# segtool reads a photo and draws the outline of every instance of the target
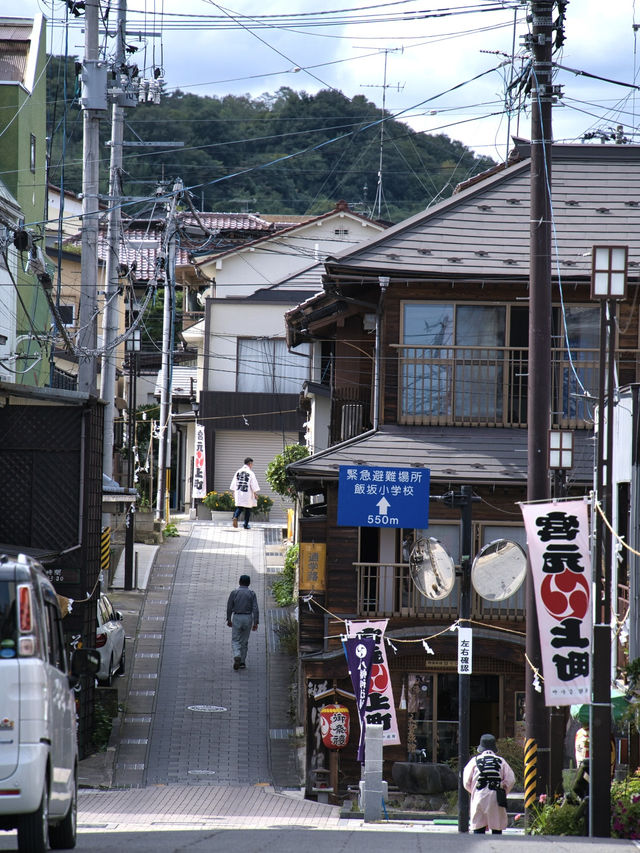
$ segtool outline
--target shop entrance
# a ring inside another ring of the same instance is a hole
[[[426,761],[442,763],[458,757],[458,676],[454,673],[408,674],[408,751],[422,751]],[[488,732],[500,736],[500,675],[471,675],[469,735],[471,747],[476,747],[481,735]]]

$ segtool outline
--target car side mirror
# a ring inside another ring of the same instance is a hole
[[[123,615],[121,611],[115,611],[115,619],[119,621],[122,621],[123,619]]]
[[[95,675],[100,667],[100,658],[99,654],[95,649],[85,648],[75,649],[71,657],[71,676],[78,678],[83,675]]]

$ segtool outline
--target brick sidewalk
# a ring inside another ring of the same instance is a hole
[[[129,634],[127,676],[118,680],[119,698],[125,710],[115,726],[108,751],[80,762],[81,785],[96,787],[139,787],[146,784],[227,785],[273,784],[278,788],[299,788],[300,781],[288,710],[291,660],[281,652],[272,626],[279,613],[268,591],[268,573],[278,569],[279,529],[255,525],[251,531],[215,526],[209,522],[179,522],[180,536],[166,541],[160,549],[151,572],[146,593],[115,590],[110,594],[117,608],[123,610]],[[250,573],[262,613],[259,631],[251,635],[246,670],[232,670],[230,630],[226,625],[226,599],[241,573]],[[135,605],[140,608],[136,623]]]

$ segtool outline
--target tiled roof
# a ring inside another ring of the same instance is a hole
[[[210,241],[203,235],[200,224],[191,212],[180,214],[180,225],[192,232],[178,240],[176,250],[176,266],[190,266],[193,253],[208,246],[209,252],[216,244],[225,249],[232,245],[241,244],[263,233],[274,233],[274,225],[254,214],[215,212],[199,212],[198,217],[204,227],[220,237],[211,236]],[[130,220],[123,222],[123,239],[120,246],[119,261],[131,268],[135,263],[135,278],[140,281],[147,281],[154,276],[156,258],[161,248],[165,222],[161,220],[152,220],[145,224],[143,220]],[[98,258],[103,262],[107,256],[106,223],[103,219],[100,228],[98,246]],[[79,246],[82,238],[78,233],[69,242]]]
[[[494,483],[524,485],[527,480],[527,431],[522,429],[500,429],[469,427],[416,427],[385,425],[377,430],[368,432],[290,465],[288,469],[299,480],[338,479],[340,465],[362,465],[382,467],[426,467],[430,469],[431,480],[443,484],[449,483],[490,484]],[[574,466],[571,472],[571,481],[586,484],[593,481],[593,432],[576,430],[574,434]]]
[[[350,209],[346,202],[339,202],[334,209],[323,214],[304,219],[302,222],[297,222],[279,229],[268,235],[261,235],[250,242],[243,244],[243,248],[256,248],[272,238],[279,239],[295,235],[296,231],[312,223],[319,223],[338,214],[351,217],[357,220],[382,227],[380,223]],[[199,258],[198,264],[202,265],[229,254],[235,250],[234,246],[228,250],[208,253]]]
[[[525,278],[529,276],[530,186],[529,144],[518,143],[523,159],[462,190],[445,201],[390,228],[357,247],[342,252],[327,261],[328,272],[336,274],[388,274],[398,278],[432,276],[454,279],[465,277],[498,277]],[[557,145],[553,147],[551,176],[554,236],[554,276],[558,271],[566,277],[590,277],[592,246],[604,242],[630,245],[630,274],[640,263],[640,145]]]

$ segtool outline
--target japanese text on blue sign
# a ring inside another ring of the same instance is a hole
[[[429,468],[396,468],[361,466],[339,466],[338,524],[344,526],[401,527],[424,528],[428,526],[428,510],[430,475]]]

